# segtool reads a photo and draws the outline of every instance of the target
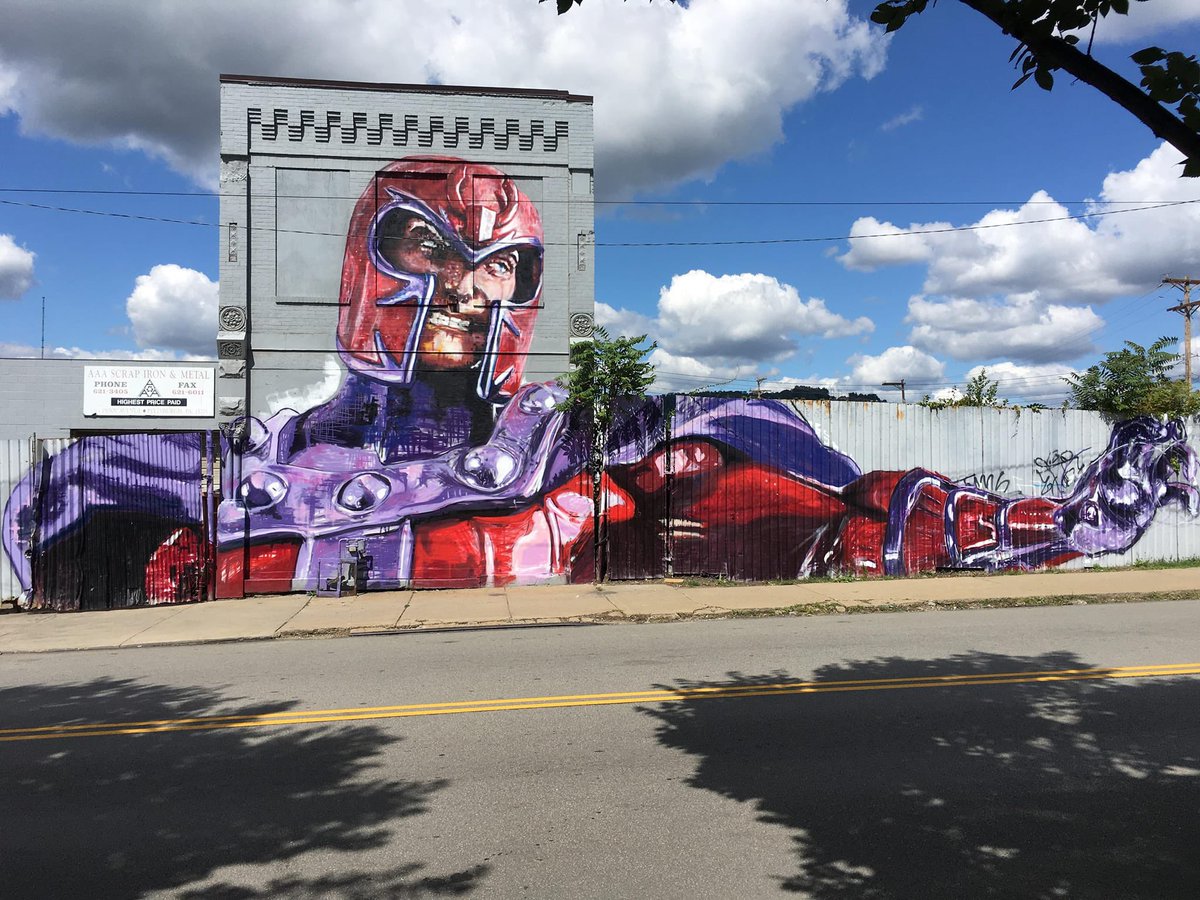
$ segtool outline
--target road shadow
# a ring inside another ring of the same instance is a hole
[[[764,881],[822,900],[882,900],[886,898],[1200,898],[1200,680],[1157,678],[845,692],[739,699],[684,700],[644,712],[658,719],[659,743],[697,758],[691,786],[754,805],[761,820],[793,832],[796,872],[764,872]],[[1034,657],[974,654],[927,660],[888,658],[823,667],[812,680],[820,682],[1080,668],[1088,664],[1067,652]],[[785,671],[755,675],[733,672],[721,685],[745,686],[795,679]],[[718,682],[679,682],[667,689],[717,686]]]
[[[398,739],[372,724],[224,729],[178,733],[102,736],[0,744],[0,893],[7,897],[90,897],[135,898],[157,890],[174,896],[245,900],[256,897],[415,897],[460,895],[474,889],[487,871],[486,865],[449,873],[429,873],[421,862],[407,859],[384,871],[358,871],[353,855],[386,845],[395,821],[422,814],[447,782],[395,780],[382,768],[381,754]],[[0,725],[5,728],[77,723],[148,721],[227,714],[248,715],[286,711],[295,703],[249,704],[207,688],[163,686],[130,679],[101,678],[72,684],[27,686],[0,690]],[[287,863],[310,851],[323,851],[319,877],[308,879],[287,872]]]

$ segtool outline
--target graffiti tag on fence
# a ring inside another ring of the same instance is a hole
[[[965,476],[962,480],[962,484],[975,486],[983,490],[1002,495],[1009,493],[1012,489],[1011,480],[1003,469],[996,472],[976,473]]]
[[[1036,475],[1039,482],[1042,496],[1056,496],[1066,494],[1088,465],[1082,456],[1090,451],[1090,447],[1077,452],[1056,450],[1044,457],[1036,457],[1033,462]]]

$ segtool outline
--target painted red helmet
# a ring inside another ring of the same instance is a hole
[[[467,367],[479,370],[475,390],[482,399],[501,404],[519,388],[542,290],[543,232],[539,213],[531,200],[500,169],[451,158],[418,157],[396,161],[377,173],[358,201],[349,226],[341,284],[338,341],[340,356],[350,369],[370,378],[395,384],[408,384],[424,369]]]

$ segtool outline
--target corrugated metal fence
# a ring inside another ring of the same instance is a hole
[[[18,488],[32,465],[34,439],[13,439],[0,441],[0,514],[7,504],[14,510],[28,502],[28,492]],[[23,595],[24,588],[17,571],[10,563],[6,555],[0,552],[0,599],[7,600]],[[20,523],[15,515],[10,520],[8,516],[3,519],[14,532],[11,539],[17,540],[16,528],[32,528],[32,523]]]
[[[1097,414],[1071,410],[1021,411],[989,408],[929,409],[914,405],[848,402],[785,402],[679,396],[652,399],[625,409],[609,441],[605,514],[597,529],[600,575],[614,579],[710,574],[737,579],[791,578],[842,571],[863,574],[943,568],[1004,568],[1020,564],[1127,565],[1140,560],[1200,559],[1200,520],[1171,498],[1170,478],[1182,475],[1180,448],[1198,448],[1200,421],[1189,422],[1190,434],[1162,423],[1110,425]],[[72,441],[0,441],[0,500],[5,501],[0,596],[23,596],[26,605],[59,609],[101,608],[205,599],[212,596],[215,492],[212,480],[220,452],[216,433],[95,435]],[[1071,513],[1072,540],[1063,539],[1063,510]],[[1088,500],[1107,491],[1108,504]]]
[[[7,441],[0,484],[6,498],[4,543],[10,560],[0,570],[5,596],[22,595],[27,606],[61,610],[110,608],[208,599],[212,580],[211,504],[206,492],[216,453],[215,441],[205,433],[97,435],[75,440]]]
[[[1115,428],[1096,413],[1074,410],[1024,410],[985,408],[928,409],[917,405],[811,401],[785,402],[679,396],[654,400],[654,413],[642,416],[648,430],[633,453],[620,450],[629,441],[615,441],[608,474],[640,512],[624,522],[614,513],[607,528],[607,576],[616,580],[676,575],[707,575],[734,578],[794,578],[813,569],[812,553],[827,551],[835,537],[828,532],[854,513],[818,492],[797,490],[798,481],[848,491],[879,514],[875,534],[865,513],[839,541],[882,542],[887,530],[887,503],[893,496],[871,498],[868,489],[893,489],[899,474],[921,469],[944,477],[930,480],[938,490],[967,485],[981,493],[1025,502],[1020,509],[1037,513],[1085,489],[1080,483],[1089,465],[1106,453]],[[1127,549],[1071,560],[1069,566],[1123,566],[1139,561],[1200,558],[1200,521],[1175,502],[1154,510],[1152,521]],[[931,557],[911,559],[922,568],[942,568],[945,560]],[[1189,422],[1191,447],[1200,447],[1200,422]],[[673,448],[671,453],[649,454],[653,446]],[[1172,441],[1161,437],[1154,446],[1163,451]]]

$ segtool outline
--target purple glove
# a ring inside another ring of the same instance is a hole
[[[1185,425],[1180,418],[1162,422],[1151,416],[1142,416],[1115,424],[1106,452],[1086,468],[1072,494],[1055,514],[1056,521],[1073,550],[1090,555],[1124,552],[1134,545],[1148,528],[1159,508],[1175,502],[1193,516],[1200,514],[1199,465],[1196,450],[1188,443]]]

